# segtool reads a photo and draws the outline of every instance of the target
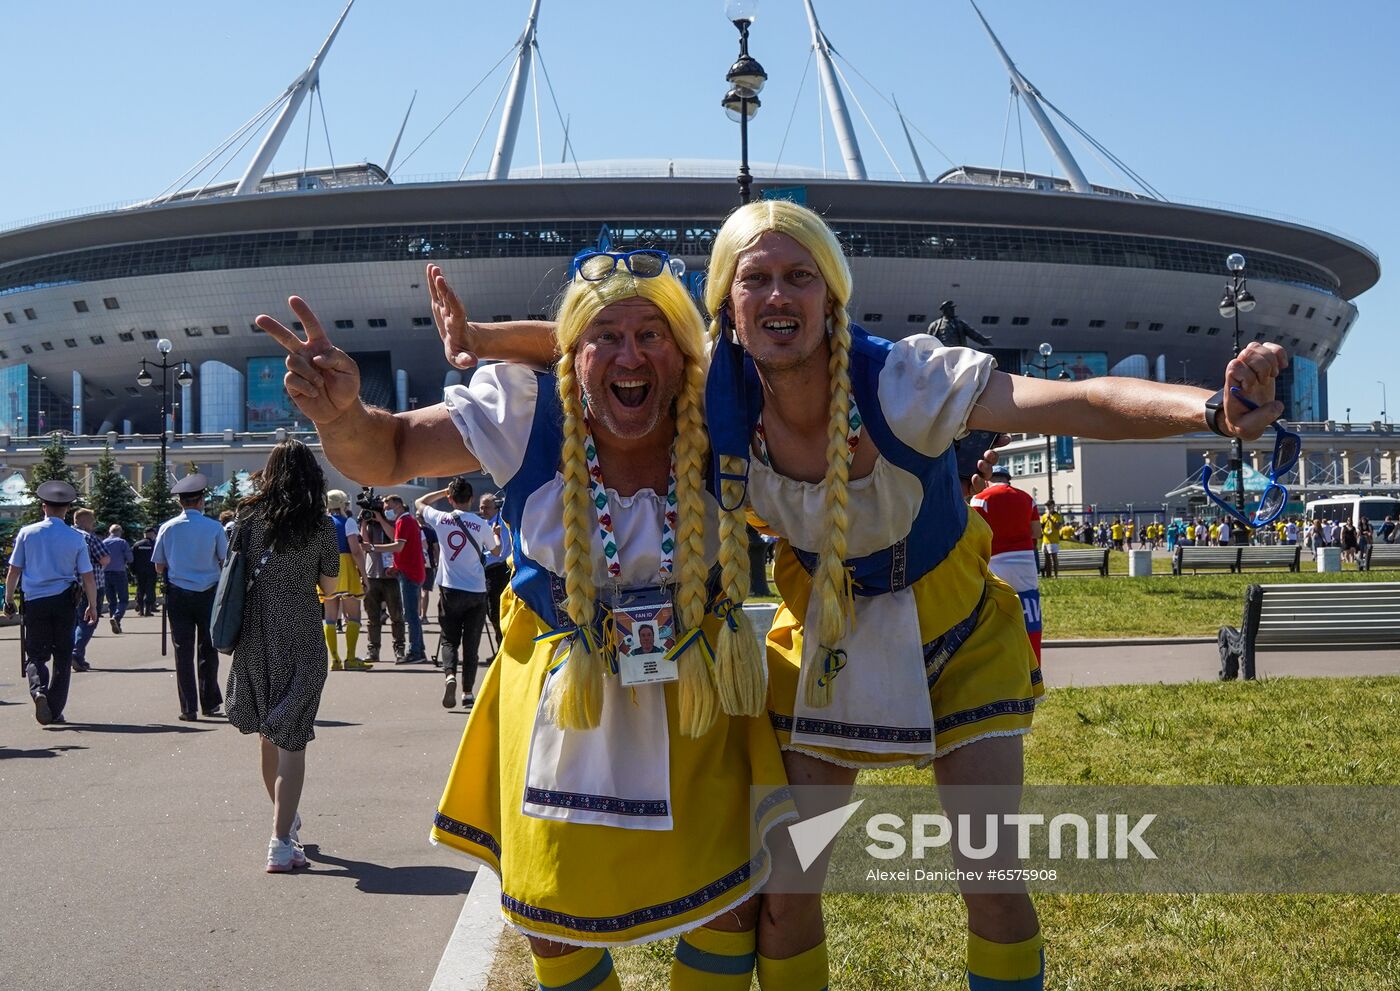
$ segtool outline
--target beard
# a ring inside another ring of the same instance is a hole
[[[657,383],[643,408],[631,409],[620,407],[615,396],[605,387],[596,392],[584,384],[582,391],[589,413],[593,420],[609,433],[621,439],[634,440],[647,436],[656,429],[663,417],[671,411],[679,391],[679,386],[675,384]]]

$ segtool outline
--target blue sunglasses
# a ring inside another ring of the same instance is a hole
[[[1289,492],[1278,480],[1296,466],[1301,455],[1302,443],[1300,435],[1281,426],[1282,420],[1272,423],[1277,436],[1268,475],[1269,482],[1253,514],[1247,517],[1210,488],[1210,480],[1215,468],[1210,464],[1203,465],[1200,480],[1206,496],[1221,509],[1240,522],[1255,527],[1271,523],[1282,514],[1288,503]],[[1230,388],[1231,395],[1252,411],[1260,408],[1243,395],[1238,388]],[[1243,477],[1236,483],[1243,485]]]
[[[656,249],[643,249],[626,252],[613,252],[588,249],[576,255],[571,266],[573,274],[587,281],[602,281],[609,277],[621,266],[636,278],[652,278],[660,276],[670,268],[670,257],[667,252]]]

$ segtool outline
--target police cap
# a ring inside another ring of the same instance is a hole
[[[53,480],[44,483],[39,486],[36,493],[40,501],[52,505],[69,505],[76,501],[77,495],[73,486],[66,482],[59,480]]]
[[[185,496],[198,494],[208,488],[208,479],[201,473],[192,473],[179,480],[171,489],[172,494],[178,496]]]

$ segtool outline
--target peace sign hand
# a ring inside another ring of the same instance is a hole
[[[335,420],[359,405],[360,375],[356,363],[342,350],[330,342],[319,320],[306,302],[297,295],[288,299],[291,310],[306,329],[307,338],[304,342],[297,334],[269,315],[261,314],[255,320],[256,325],[283,346],[288,353],[284,386],[297,407],[318,427]]]
[[[426,271],[428,286],[431,298],[434,322],[443,344],[445,356],[449,364],[458,369],[467,369],[477,365],[476,344],[472,334],[473,329],[461,300],[448,284],[439,265],[429,264]]]

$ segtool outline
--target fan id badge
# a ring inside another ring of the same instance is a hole
[[[611,608],[616,634],[618,668],[622,685],[627,687],[673,681],[678,679],[677,661],[665,655],[676,642],[674,608],[669,590],[664,587],[649,586],[621,590]]]

